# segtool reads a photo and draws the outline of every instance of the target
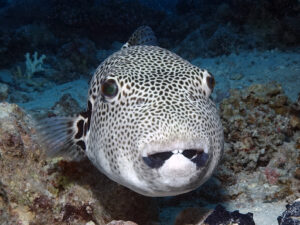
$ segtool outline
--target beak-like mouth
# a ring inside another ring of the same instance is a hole
[[[143,157],[144,162],[151,168],[160,168],[172,155],[177,154],[181,154],[185,157],[190,160],[197,165],[197,169],[198,168],[205,166],[206,162],[208,161],[209,155],[205,153],[203,149],[199,148],[200,149],[182,149],[184,150],[179,149],[168,151],[160,152],[152,154],[149,154],[145,157]]]

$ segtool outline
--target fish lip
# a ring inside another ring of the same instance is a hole
[[[151,142],[142,146],[141,156],[143,157],[147,157],[158,153],[171,152],[176,151],[195,150],[200,153],[203,152],[207,154],[209,154],[209,145],[210,141],[207,139],[191,139],[189,140],[176,140],[164,142]]]
[[[206,163],[209,158],[208,154],[204,153],[204,151],[201,147],[197,149],[182,149],[184,150],[178,149],[174,150],[155,153],[149,154],[147,156],[143,157],[142,158],[146,165],[153,169],[158,169],[163,166],[166,161],[170,159],[173,155],[177,155],[179,154],[190,160],[192,162],[196,164],[198,168],[203,167]]]
[[[187,151],[196,151],[198,153],[203,153],[204,151],[204,149],[200,148],[192,148],[190,149],[178,149],[163,151],[159,151],[151,153],[148,153],[146,157],[152,156],[157,154],[164,153],[180,154],[182,154]]]

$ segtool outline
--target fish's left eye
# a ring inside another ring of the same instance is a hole
[[[105,81],[101,84],[101,91],[102,95],[104,95],[106,97],[112,98],[116,96],[118,93],[118,86],[115,80],[113,79],[109,79]]]
[[[209,98],[212,93],[215,86],[215,80],[212,74],[211,74],[206,70],[204,70],[202,76],[203,76],[202,83],[203,81],[202,86],[202,88],[207,99],[208,98]]]

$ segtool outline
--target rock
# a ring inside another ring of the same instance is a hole
[[[282,213],[282,215],[277,218],[278,222],[279,225],[300,225],[300,199],[297,199],[295,202],[286,206],[286,210]]]
[[[203,224],[204,225],[214,225],[218,224],[229,225],[235,224],[236,225],[255,225],[253,218],[253,214],[252,213],[242,214],[237,211],[235,211],[231,213],[227,211],[226,210],[223,206],[219,205],[217,205],[215,209],[205,220]],[[200,225],[202,224],[197,224]]]
[[[297,179],[297,171],[294,173],[297,166],[297,158],[299,158],[299,151],[294,149],[300,148],[299,130],[291,118],[296,118],[296,103],[291,103],[284,94],[280,85],[273,83],[267,84],[255,84],[243,90],[232,90],[229,98],[223,100],[220,104],[220,110],[222,122],[224,128],[225,144],[225,153],[220,168],[215,172],[227,194],[227,198],[232,200],[238,197],[239,201],[257,201],[257,198],[267,201],[292,200],[298,198],[299,179]],[[228,177],[232,177],[234,173],[235,182],[228,182]],[[244,186],[245,181],[253,186]]]
[[[120,221],[122,220],[114,221],[116,220],[112,221],[105,225],[139,225],[131,221]]]
[[[294,116],[296,115],[291,115],[290,118],[290,124],[292,127],[292,128],[296,129],[300,129],[300,117]]]
[[[57,158],[49,159],[45,157],[44,152],[38,143],[38,136],[34,128],[36,122],[15,104],[0,103],[0,215],[0,224],[49,224],[54,225],[79,224],[77,225],[96,224],[103,225],[113,220],[133,220],[140,224],[148,224],[152,221],[157,221],[157,212],[153,199],[144,197],[133,192],[113,182],[100,173],[92,165],[87,159],[79,162],[62,160],[62,158]]]
[[[89,221],[89,222],[84,225],[96,225],[93,221]]]
[[[300,167],[298,167],[295,171],[294,175],[295,177],[296,178],[300,180]]]
[[[8,95],[8,85],[4,84],[5,83],[0,83],[0,102],[3,101],[5,101],[7,99]]]
[[[201,224],[207,217],[211,211],[211,210],[204,208],[186,208],[176,216],[176,219],[174,225],[178,225],[193,224]]]
[[[52,108],[54,114],[62,116],[68,116],[77,114],[81,109],[78,102],[68,93],[66,93],[60,98],[58,102],[56,102],[54,106]]]

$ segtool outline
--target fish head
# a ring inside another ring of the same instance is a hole
[[[190,191],[200,186],[211,176],[221,157],[223,150],[223,131],[217,109],[210,97],[215,83],[212,75],[207,71],[196,67],[172,52],[156,46],[133,46],[121,50],[110,57],[98,67],[94,81],[98,94],[93,100],[93,108],[91,118],[91,126],[87,143],[87,155],[100,170],[113,180],[141,194],[148,196],[167,196],[176,195]]]

